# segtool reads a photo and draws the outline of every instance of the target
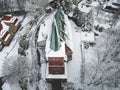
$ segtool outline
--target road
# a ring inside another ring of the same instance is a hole
[[[81,75],[81,71],[80,73],[81,69],[81,48],[80,47],[81,41],[80,37],[81,39],[80,34],[80,32],[76,32],[76,30],[79,28],[76,29],[75,27],[77,26],[71,21],[72,28],[72,32],[73,44],[73,57],[72,61],[69,61],[68,64],[68,82],[71,82],[78,83],[82,80],[80,79]]]

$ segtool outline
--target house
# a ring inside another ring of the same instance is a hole
[[[0,20],[0,40],[1,44],[0,44],[2,48],[5,44],[5,46],[9,45],[11,41],[14,36],[15,32],[17,31],[19,26],[19,22],[17,18],[10,15],[5,15],[7,16],[3,16]]]
[[[3,16],[0,21],[1,21],[2,24],[2,22],[5,23],[8,27],[9,25],[9,32],[11,33],[15,33],[16,32],[19,25],[18,19],[15,17],[10,16],[12,15],[5,15],[7,16]]]
[[[44,52],[45,58],[44,60],[41,56],[41,61],[45,61],[46,63],[47,64],[42,64],[41,67],[42,70],[41,77],[49,82],[56,81],[56,80],[62,82],[60,81],[64,82],[67,81],[68,76],[67,75],[67,64],[69,60],[72,60],[72,35],[71,31],[72,31],[70,22],[69,21],[67,15],[64,14],[62,10],[62,13],[61,10],[56,11],[50,14],[44,21],[40,26],[38,35],[37,46],[38,44],[40,54],[44,55],[43,54],[41,48],[44,48]],[[63,33],[60,32],[61,27],[57,27],[56,23],[60,22],[60,23],[62,22],[61,18],[59,18],[60,15],[64,17],[64,22],[65,24]]]
[[[60,51],[59,49],[57,52],[51,50],[49,54],[45,56],[47,56],[47,62],[46,77],[47,82],[48,81],[57,80],[66,81],[67,79],[67,60],[65,52],[65,42],[62,42],[61,45]]]

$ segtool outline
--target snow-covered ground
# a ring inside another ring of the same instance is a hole
[[[72,29],[72,35],[73,39],[72,37],[73,43],[73,56],[72,60],[68,62],[68,82],[75,82],[79,81],[80,83],[80,79],[81,75],[80,77],[81,63],[81,50],[80,46],[81,42],[81,36],[80,32],[76,32],[76,27],[75,29],[76,25],[71,21]]]

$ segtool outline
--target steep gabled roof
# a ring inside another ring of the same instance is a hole
[[[1,19],[1,21],[4,20],[8,21],[13,17],[9,15],[5,15],[7,16],[3,16]]]

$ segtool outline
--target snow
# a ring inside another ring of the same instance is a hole
[[[4,70],[2,66],[3,66],[4,61],[8,58],[12,56],[17,56],[18,55],[19,41],[20,36],[26,33],[26,31],[29,31],[27,30],[31,31],[30,30],[31,25],[30,27],[29,22],[31,21],[31,17],[30,16],[26,16],[24,20],[23,20],[23,17],[25,16],[17,16],[19,17],[15,16],[16,17],[18,18],[18,21],[22,21],[22,19],[23,21],[21,24],[22,28],[17,31],[9,46],[5,46],[1,52],[0,53],[0,77],[3,77],[4,76],[2,72],[2,70]],[[10,84],[12,83],[5,82],[3,86],[2,85],[3,90],[21,90],[21,89],[18,83]],[[30,61],[31,59],[31,54],[30,50],[26,50],[26,53],[29,59]]]
[[[80,11],[87,13],[89,13],[91,9],[91,7],[87,7],[87,6],[80,3],[79,5],[78,3],[78,7]]]
[[[67,15],[64,14],[65,24],[65,33],[67,34],[69,39],[65,41],[67,42],[65,42],[67,45],[71,50],[72,52],[73,50],[73,44],[72,40],[73,36],[71,30],[72,32],[72,26],[69,20]]]
[[[0,77],[4,76],[2,74],[2,65],[5,59],[8,57],[17,55],[18,41],[17,43],[18,39],[17,41],[18,36],[16,34],[14,38],[14,39],[13,39],[11,44],[9,46],[5,46],[1,52],[0,53],[0,65],[1,63],[0,67],[1,71],[0,72]],[[17,39],[15,39],[15,38],[16,38]]]
[[[112,6],[114,8],[120,8],[112,4],[115,3],[119,3],[120,1],[118,0],[111,0],[107,2],[105,2],[104,7],[105,8],[107,6]]]
[[[96,20],[95,19],[94,24],[95,26],[99,25],[100,27],[104,27],[106,29],[110,28],[110,24],[108,23],[101,23]]]
[[[81,34],[77,32],[76,31],[75,29],[76,25],[71,21],[67,19],[67,16],[65,16],[65,20],[67,25],[66,26],[65,28],[69,30],[67,33],[69,36],[70,40],[68,42],[69,46],[72,50],[73,52],[73,56],[72,60],[65,64],[67,64],[67,72],[65,73],[68,73],[67,76],[65,74],[65,76],[63,75],[62,77],[66,78],[67,77],[68,77],[67,80],[69,82],[80,82],[80,79],[81,75],[80,77],[81,61],[81,50],[80,46],[81,38]],[[56,56],[56,54],[53,54],[55,53],[51,51],[49,47],[50,39],[51,27],[53,19],[53,15],[55,14],[51,14],[48,18],[47,16],[47,19],[45,19],[44,23],[41,24],[38,36],[38,38],[37,42],[41,41],[46,39],[47,36],[46,44],[46,48],[45,46],[46,50],[44,51],[46,51],[46,55],[48,58],[47,54],[52,53],[49,55],[53,55]],[[42,63],[41,66],[41,76],[44,81],[46,77],[46,72],[47,67],[46,63]],[[56,77],[55,75],[54,78],[60,78],[61,76],[57,75]],[[53,77],[52,75],[48,75],[50,76],[47,76],[47,78]]]
[[[61,45],[60,50],[59,50],[56,52],[54,52],[54,51],[50,49],[50,39],[52,28],[51,29],[52,25],[52,24],[54,16],[55,13],[53,13],[46,18],[48,19],[45,19],[44,23],[41,24],[40,28],[37,42],[39,42],[45,40],[46,40],[46,45],[45,49],[46,53],[46,57],[61,57],[61,56],[65,58],[66,58],[65,49],[65,43],[63,42],[61,42]],[[67,77],[67,65],[65,62],[65,74],[61,75],[56,75],[48,74],[48,64],[46,65],[47,64],[42,64],[41,67],[41,71],[42,75],[41,75],[44,80],[46,79],[44,78],[53,78],[53,77],[57,79],[58,78],[62,78],[66,79]],[[69,39],[66,43],[71,49],[72,51],[72,41],[71,43],[72,36],[71,29],[70,25],[71,26],[69,21],[68,20],[66,15],[64,15],[65,17],[64,16],[66,25],[65,28],[66,31],[64,32],[68,35]]]
[[[65,25],[66,34],[69,36],[69,40],[66,43],[71,49],[73,53],[72,60],[68,62],[64,62],[66,67],[65,74],[63,75],[56,75],[48,74],[48,63],[45,62],[41,64],[41,78],[44,80],[46,80],[46,78],[57,78],[55,79],[64,78],[62,79],[67,78],[67,82],[73,82],[75,85],[75,87],[81,86],[80,81],[81,83],[81,72],[82,56],[82,52],[81,48],[82,41],[93,42],[95,41],[94,32],[85,32],[78,30],[81,28],[75,28],[77,27],[72,21],[68,19],[66,15],[65,16],[66,27]],[[27,31],[32,34],[35,33],[33,29],[37,28],[35,27],[37,26],[33,26],[33,28],[30,27],[29,22],[31,22],[31,16],[27,16],[24,20],[22,24],[20,25],[22,26],[21,31],[18,31],[13,39],[11,44],[9,46],[5,47],[4,48],[2,52],[0,52],[0,75],[2,78],[2,66],[4,62],[5,59],[11,56],[15,56],[18,55],[17,50],[19,46],[18,40],[19,42],[19,36],[25,34],[26,32]],[[50,40],[51,28],[54,16],[55,13],[53,13],[51,14],[45,18],[43,22],[40,26],[39,35],[38,33],[38,38],[37,42],[39,42],[45,40],[47,41],[45,49],[46,53],[46,57],[54,56],[55,57],[65,57],[65,61],[66,60],[65,51],[65,47],[63,42],[60,44],[62,44],[60,50],[56,52],[52,51],[49,46],[50,46]],[[96,54],[93,47],[90,47],[88,51],[86,49],[85,52],[85,56],[86,62],[88,66],[85,67],[89,70],[88,72],[91,72],[89,76],[90,78],[91,73],[95,72],[94,71],[90,71],[91,70],[95,69],[93,65],[93,63],[96,64],[95,62],[97,62],[96,59],[97,56],[95,56]],[[3,86],[3,90],[21,90],[19,87],[19,85],[17,83],[12,86],[7,82],[5,82]],[[79,5],[79,8],[82,12],[89,13],[89,12],[91,9],[91,7],[87,7],[81,3],[85,3],[86,1],[87,0],[83,0]],[[94,25],[97,26],[97,25],[102,26],[106,29],[110,27],[110,25],[106,23],[101,23],[96,20],[95,19]],[[28,54],[30,61],[32,56],[31,57],[32,52],[29,50],[27,50],[27,56]],[[91,5],[96,7],[98,5],[97,2],[93,2]],[[80,31],[81,32],[76,32],[76,31]],[[92,67],[90,70],[89,67]],[[22,19],[23,18],[19,19],[22,20]],[[74,89],[77,90],[79,89]],[[118,23],[117,25],[119,25]],[[42,87],[41,85],[40,87]],[[31,50],[31,47],[30,48]]]
[[[2,88],[4,90],[22,90],[19,85],[18,83],[10,84],[6,81],[3,85]]]
[[[87,0],[83,0],[79,3],[82,4],[83,4],[87,2]]]
[[[86,42],[95,42],[94,32],[84,32],[86,31],[83,32],[82,30],[81,35],[81,41]]]
[[[63,42],[61,42],[61,46],[59,50],[55,52],[56,51],[50,50],[48,54],[46,54],[47,59],[48,61],[48,57],[64,57],[64,59],[66,55],[65,52],[65,43]]]
[[[9,26],[8,26],[2,21],[1,23],[3,28],[0,32],[0,38],[2,38],[5,33],[9,30]]]
[[[9,34],[8,34],[4,41],[7,41],[11,35]]]
[[[48,18],[44,20],[44,21],[40,26],[40,28],[37,42],[39,42],[45,40],[47,39],[45,38],[50,38],[50,36],[52,28],[51,29],[52,25],[53,19],[54,14],[52,14],[48,17],[46,17]]]
[[[21,25],[23,27],[27,25],[31,19],[34,19],[32,18],[34,17],[30,16],[27,15]]]
[[[72,40],[73,44],[73,53],[72,60],[68,62],[68,80],[66,81],[70,82],[74,82],[72,83],[79,82],[80,82],[80,81],[81,73],[80,75],[81,71],[80,73],[81,69],[81,50],[80,46],[81,42],[81,36],[80,38],[81,34],[77,32],[76,32],[75,28],[76,26],[71,20],[72,29],[73,39],[72,37],[73,41]]]
[[[95,1],[94,0],[91,4],[91,6],[97,7],[99,4],[99,2]]]
[[[39,42],[45,40],[46,40],[46,44],[47,43],[45,48],[46,54],[46,56],[49,52],[50,50],[51,52],[50,45],[50,40],[52,28],[52,24],[55,12],[53,13],[49,16],[48,15],[47,20],[46,18],[43,24],[41,24],[40,28],[37,42]],[[66,23],[65,28],[65,32],[68,36],[69,38],[70,39],[66,41],[66,43],[68,46],[68,48],[69,46],[72,51],[72,41],[71,43],[72,39],[71,26],[69,21],[68,20],[67,15],[64,15],[65,17],[64,16],[65,20],[65,25]]]
[[[4,90],[11,90],[10,85],[9,86],[8,82],[5,82],[2,87],[3,89]]]
[[[41,71],[40,69],[41,73],[41,78],[44,80],[46,80],[46,74],[47,64],[46,63],[42,63],[41,66]]]

